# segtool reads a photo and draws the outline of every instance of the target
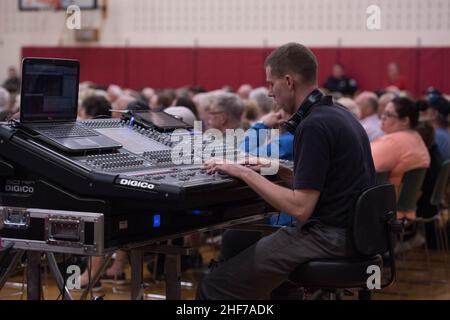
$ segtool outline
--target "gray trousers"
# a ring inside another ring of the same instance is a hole
[[[203,278],[198,288],[197,299],[220,300],[246,300],[269,299],[272,291],[285,283],[291,273],[300,265],[310,260],[355,256],[348,241],[346,229],[326,226],[315,220],[293,227],[283,227],[275,233],[262,238],[257,242],[230,259],[222,263]]]

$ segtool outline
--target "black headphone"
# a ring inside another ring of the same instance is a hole
[[[288,121],[283,124],[283,127],[289,132],[294,135],[297,127],[308,115],[310,113],[313,106],[320,102],[324,95],[317,89],[315,89],[307,96],[299,108],[291,117]]]

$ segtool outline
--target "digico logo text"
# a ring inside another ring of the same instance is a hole
[[[145,182],[133,180],[125,179],[121,179],[120,181],[120,185],[127,186],[135,187],[137,188],[153,190],[155,187],[155,185]]]
[[[5,185],[5,192],[25,193],[34,193],[34,189],[33,187],[14,185]]]

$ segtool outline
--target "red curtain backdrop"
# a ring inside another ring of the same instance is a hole
[[[249,83],[254,86],[265,86],[264,60],[272,49],[268,48],[146,48],[71,47],[24,47],[22,51],[22,57],[47,57],[80,59],[81,65],[81,81],[90,81],[105,85],[113,83],[129,88],[138,89],[148,86],[155,88],[174,88],[189,85],[199,85],[210,91],[228,85],[236,89],[243,83]],[[339,62],[345,66],[348,75],[356,79],[361,89],[368,90],[381,89],[388,62],[395,61],[400,65],[401,73],[408,78],[408,90],[418,96],[429,86],[434,86],[445,92],[450,92],[450,48],[312,48],[319,61],[319,83],[322,84],[329,75],[333,64]]]

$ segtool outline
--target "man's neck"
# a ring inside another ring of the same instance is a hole
[[[312,91],[318,88],[318,86],[316,85],[313,85],[297,90],[295,97],[296,109],[299,108],[304,101],[309,95]]]

